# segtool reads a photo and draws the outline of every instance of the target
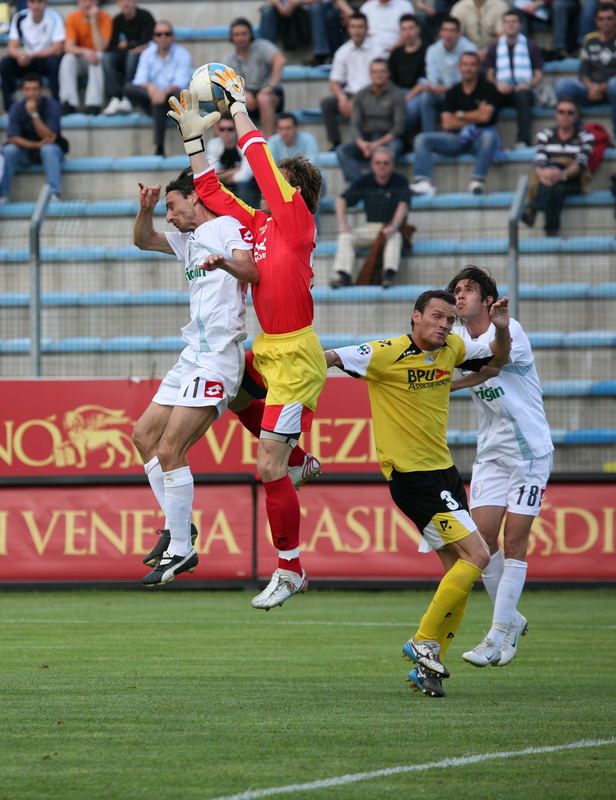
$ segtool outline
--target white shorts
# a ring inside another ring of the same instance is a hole
[[[198,352],[187,346],[181,353],[177,362],[164,377],[153,399],[155,403],[165,406],[199,407],[212,406],[216,408],[219,417],[224,413],[230,401],[237,395],[242,379],[244,367],[244,350],[241,342],[232,342],[223,352]]]
[[[531,460],[517,460],[505,457],[487,461],[476,461],[473,466],[470,490],[470,509],[486,506],[497,506],[506,507],[508,512],[532,516],[536,516],[540,513],[541,501],[547,485],[552,466],[552,452],[539,458]]]

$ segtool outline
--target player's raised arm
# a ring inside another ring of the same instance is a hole
[[[199,103],[197,95],[184,89],[180,94],[180,99],[172,96],[168,99],[171,109],[166,115],[176,123],[183,140],[185,151],[189,157],[193,174],[200,174],[206,171],[210,165],[205,155],[205,149],[203,138],[204,133],[212,127],[220,118],[220,113],[216,111],[212,112],[205,116],[201,116],[199,112]]]
[[[508,361],[511,349],[511,336],[509,328],[509,322],[508,297],[503,297],[492,304],[490,308],[490,319],[495,327],[495,336],[494,340],[490,342],[490,347],[493,353],[493,359],[485,366],[501,368]]]
[[[157,185],[149,187],[139,182],[140,194],[140,207],[134,223],[134,243],[140,250],[157,251],[173,255],[174,251],[169,244],[165,234],[156,231],[153,224],[153,216],[154,210],[159,201],[161,186]]]

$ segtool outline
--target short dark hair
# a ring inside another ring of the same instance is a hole
[[[166,195],[172,191],[178,191],[184,197],[190,196],[195,190],[192,170],[190,168],[186,168],[173,180],[168,183],[165,189]]]
[[[600,2],[595,13],[595,17],[602,12],[610,11],[616,14],[616,7],[612,3],[608,3]]]
[[[361,20],[366,24],[364,25],[368,26],[368,19],[366,15],[360,11],[355,11],[354,13],[349,16],[349,21],[354,20]]]
[[[22,79],[22,83],[29,82],[35,82],[42,86],[42,79],[40,74],[34,72],[30,72],[25,74]]]
[[[243,17],[238,17],[230,22],[229,29],[229,34],[230,36],[233,28],[241,26],[245,27],[249,30],[250,34],[250,42],[254,41],[255,37],[253,27],[251,23],[247,18]]]
[[[471,57],[475,59],[476,61],[480,63],[481,61],[479,54],[475,51],[466,51],[462,52],[459,58],[459,62],[465,57]]]
[[[578,102],[575,98],[566,96],[568,97],[564,97],[558,98],[554,109],[558,109],[558,106],[562,103],[567,103],[574,106],[579,117],[581,113],[580,106]]]
[[[370,62],[370,67],[371,67],[375,64],[379,63],[384,64],[387,68],[389,71],[389,65],[388,60],[380,56],[375,58]]]
[[[486,300],[488,296],[491,296],[494,303],[498,298],[498,290],[495,282],[489,272],[477,266],[469,264],[459,271],[450,281],[447,288],[448,291],[453,294],[458,283],[463,280],[476,282],[480,289],[482,300]]]
[[[439,27],[439,30],[445,24],[451,24],[455,25],[455,26],[458,31],[461,29],[460,22],[456,17],[449,15],[442,17]]]
[[[504,19],[509,16],[514,16],[521,22],[523,21],[523,17],[521,13],[515,8],[510,8],[505,12],[503,13],[502,18]]]
[[[399,20],[399,24],[410,21],[419,26],[419,22],[417,17],[415,14],[407,13],[401,16]]]
[[[294,113],[290,112],[285,112],[278,115],[278,121],[285,119],[290,120],[296,127],[299,126],[299,121],[297,117]]]
[[[424,311],[430,300],[435,299],[443,300],[449,304],[455,306],[456,302],[455,297],[449,291],[441,290],[428,290],[420,294],[415,303],[413,311],[417,311],[423,314]]]
[[[317,210],[319,202],[322,185],[322,177],[318,168],[304,157],[299,155],[284,159],[279,164],[279,169],[284,170],[290,184],[301,188],[301,194],[309,211],[314,214]]]

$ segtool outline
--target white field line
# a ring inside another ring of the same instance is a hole
[[[325,789],[359,782],[376,778],[399,774],[422,771],[438,768],[446,768],[470,765],[486,761],[578,749],[595,747],[616,744],[616,736],[608,739],[584,740],[561,745],[548,746],[498,753],[487,753],[455,758],[449,758],[439,761],[413,765],[397,766],[374,771],[351,774],[302,784],[298,784],[247,791],[237,794],[212,798],[212,800],[257,800],[283,794],[289,794],[317,789]]]
[[[417,625],[418,621],[393,622],[389,621],[380,622],[358,621],[294,620],[279,620],[272,616],[268,619],[225,620],[220,623],[224,625],[268,625],[272,626],[283,625],[312,626],[374,627],[407,627]],[[29,624],[38,625],[51,624],[98,625],[128,626],[133,625],[142,626],[150,621],[138,620],[128,620],[124,619],[116,620],[69,619],[0,618],[0,624]],[[616,630],[616,625],[550,625],[550,630],[560,629],[565,630]],[[179,625],[198,624],[215,621],[207,617],[201,618],[194,617],[189,620],[183,619],[168,619],[156,620],[156,625]],[[533,623],[533,632],[537,626]]]

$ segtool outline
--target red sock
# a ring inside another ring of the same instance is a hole
[[[252,399],[247,408],[242,411],[237,413],[238,418],[243,426],[253,434],[258,439],[260,436],[262,419],[265,406],[265,401],[261,399]],[[288,462],[289,466],[302,466],[306,452],[298,445],[292,451]]]
[[[266,508],[274,545],[277,549],[287,551],[299,547],[300,512],[298,496],[292,482],[287,475],[282,478],[263,483],[266,494]],[[279,559],[278,567],[288,569],[302,573],[299,558],[290,561]]]

